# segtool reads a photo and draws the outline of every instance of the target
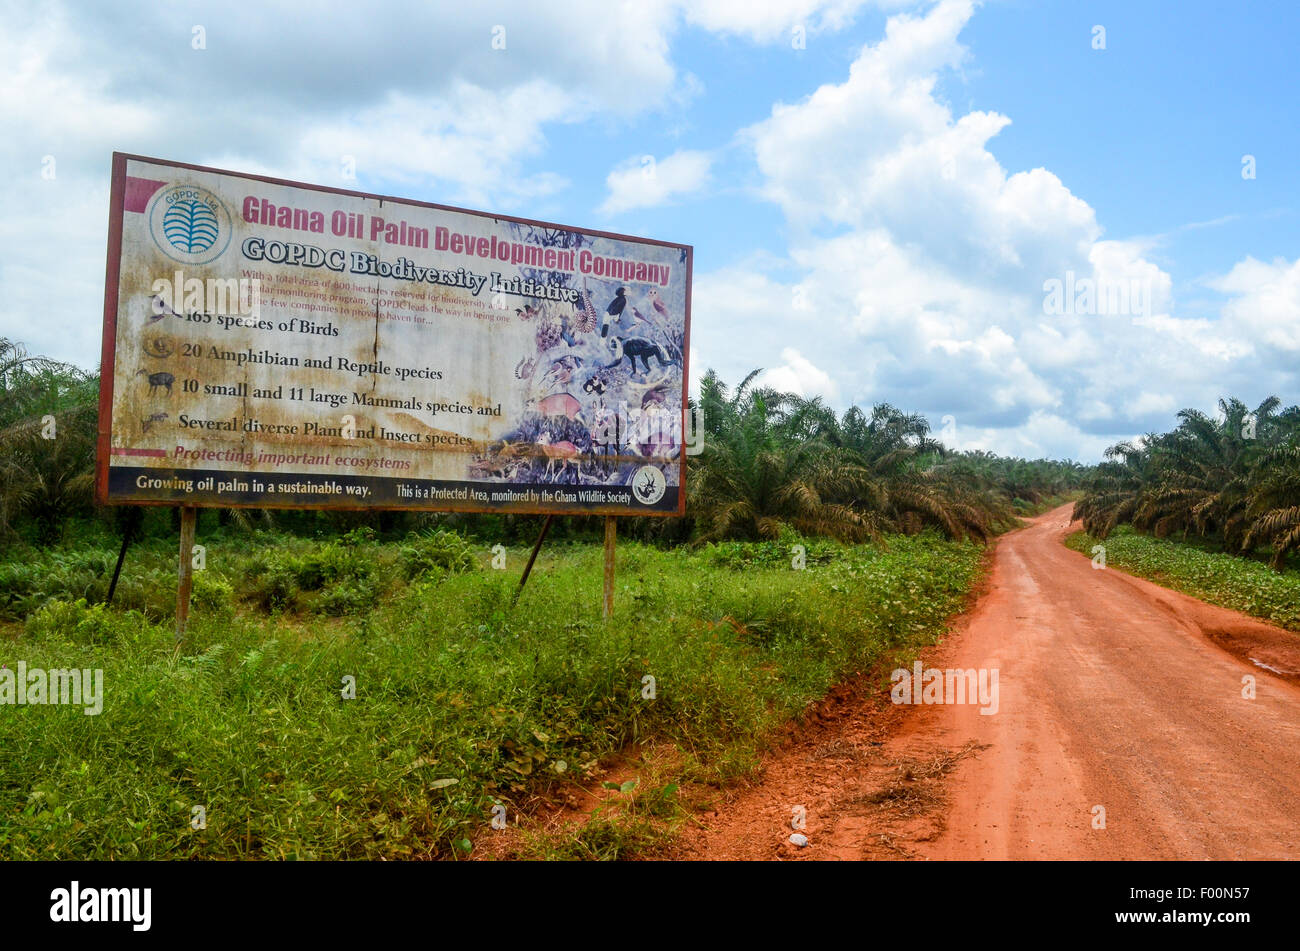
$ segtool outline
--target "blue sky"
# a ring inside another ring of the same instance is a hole
[[[843,406],[883,401],[926,414],[956,447],[1093,460],[1112,442],[1171,426],[1180,407],[1211,408],[1220,395],[1300,401],[1300,134],[1295,123],[1300,5],[1279,3],[834,0],[650,0],[622,6],[575,0],[548,14],[519,1],[478,6],[421,3],[232,5],[200,2],[138,2],[129,15],[102,3],[0,4],[7,27],[0,44],[0,157],[5,169],[0,241],[0,332],[40,352],[92,367],[97,362],[110,154],[114,149],[691,243],[696,248],[692,372],[713,366],[729,381],[764,366],[767,382]],[[1045,304],[1045,282],[1069,277],[1135,291],[1123,312],[1053,312]],[[1242,178],[1245,155],[1254,156],[1255,178]],[[347,156],[356,160],[355,182],[341,173]],[[1094,49],[1095,27],[1105,28],[1105,49]],[[493,48],[494,28],[504,27],[504,49]],[[49,156],[58,174],[41,176]]]

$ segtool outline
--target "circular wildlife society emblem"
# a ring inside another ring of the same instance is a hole
[[[148,210],[148,227],[157,247],[169,258],[182,264],[201,265],[213,261],[227,249],[233,232],[231,218],[223,203],[213,194],[202,187],[191,185],[173,185],[159,192],[154,198]]]
[[[666,478],[660,469],[651,465],[644,465],[637,470],[632,483],[633,493],[637,500],[646,505],[651,505],[657,502],[664,496],[666,489]]]

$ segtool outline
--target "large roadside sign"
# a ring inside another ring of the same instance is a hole
[[[685,420],[692,248],[681,245],[114,153],[105,299],[96,498],[101,502],[225,507],[406,509],[670,516],[685,512]]]

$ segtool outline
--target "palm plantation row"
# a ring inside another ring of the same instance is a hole
[[[1281,401],[1271,396],[1252,410],[1238,399],[1221,399],[1216,417],[1189,408],[1178,413],[1179,425],[1172,431],[1113,446],[1089,483],[1086,496],[1076,504],[1075,512],[1091,535],[1105,539],[1119,523],[1162,537],[1174,534],[1203,536],[1221,543],[1229,551],[1245,553],[1261,550],[1270,553],[1274,567],[1282,568],[1289,554],[1300,550],[1300,406],[1280,410]]]
[[[926,417],[904,412],[885,402],[867,412],[853,405],[839,416],[819,398],[805,398],[756,385],[757,370],[732,391],[710,370],[701,381],[699,402],[705,431],[705,450],[688,483],[689,500],[701,538],[776,538],[784,524],[799,533],[862,540],[890,532],[915,532],[931,525],[950,537],[986,540],[1015,523],[1016,516],[1045,500],[1078,489],[1090,470],[1075,462],[1009,459],[982,452],[953,453],[932,438]]]
[[[698,403],[705,435],[703,453],[690,462],[688,519],[629,526],[633,533],[668,540],[776,539],[785,531],[857,541],[933,527],[950,537],[987,540],[1043,501],[1085,488],[1075,511],[1091,534],[1104,538],[1120,523],[1162,536],[1178,533],[1210,537],[1233,551],[1267,550],[1279,566],[1300,547],[1300,408],[1271,397],[1252,410],[1238,399],[1221,399],[1217,416],[1185,408],[1175,429],[1111,447],[1099,467],[1047,460],[1010,459],[983,452],[951,452],[933,438],[927,419],[881,402],[867,411],[855,406],[838,415],[818,397],[806,398],[763,386],[757,369],[730,388],[711,370],[702,378]],[[90,515],[99,378],[69,365],[27,354],[20,344],[0,338],[0,537],[20,532],[41,541],[54,541],[69,518]]]
[[[1089,471],[1078,463],[1008,459],[988,453],[951,453],[932,438],[927,420],[882,402],[867,412],[854,406],[839,416],[819,398],[807,399],[758,385],[758,370],[730,389],[711,371],[703,377],[698,403],[705,431],[704,452],[690,460],[688,518],[681,520],[635,520],[628,533],[668,541],[776,538],[784,531],[856,541],[933,526],[949,537],[985,540],[1014,523],[1017,513],[1078,487]],[[27,354],[20,344],[0,338],[0,536],[20,531],[43,543],[56,540],[70,518],[90,515],[99,377],[62,363]],[[474,517],[460,517],[463,528],[478,529]],[[48,418],[53,417],[57,438],[49,438]],[[292,525],[292,516],[276,515],[282,526]]]

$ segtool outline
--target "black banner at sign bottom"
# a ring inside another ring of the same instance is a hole
[[[109,502],[149,502],[212,507],[321,508],[367,508],[573,514],[670,515],[678,512],[680,487],[665,484],[661,469],[646,465],[643,479],[639,470],[629,485],[616,486],[561,483],[521,483],[416,479],[387,476],[355,476],[113,466],[109,468]]]

